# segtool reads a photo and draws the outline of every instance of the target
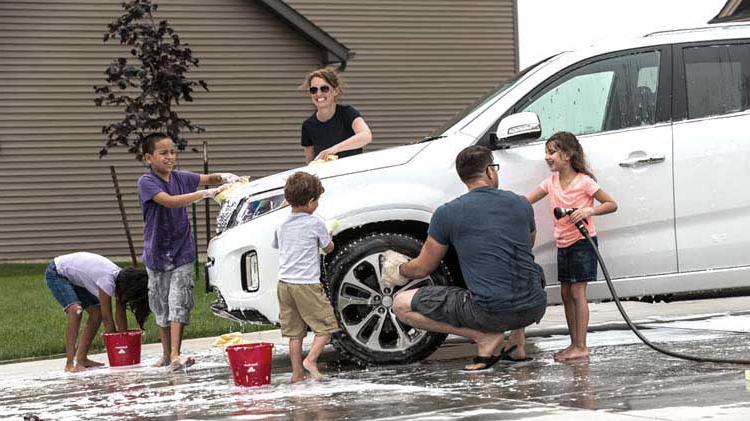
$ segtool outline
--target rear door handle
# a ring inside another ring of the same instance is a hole
[[[628,168],[638,167],[660,163],[665,161],[665,156],[651,156],[653,157],[642,158],[630,161],[620,162],[618,166]]]

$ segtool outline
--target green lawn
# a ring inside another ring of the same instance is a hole
[[[64,312],[47,288],[44,279],[45,264],[0,264],[0,353],[0,364],[26,358],[47,358],[64,356],[64,334],[66,319]],[[208,308],[215,298],[215,293],[205,294],[203,279],[196,279],[194,293],[195,303],[191,323],[185,330],[185,338],[193,338],[215,336],[234,331],[249,332],[273,328],[267,325],[236,324],[214,316]],[[145,326],[144,343],[154,343],[159,341],[158,333],[151,314]],[[100,334],[92,345],[92,352],[104,349]],[[129,327],[137,326],[132,315],[128,310]]]

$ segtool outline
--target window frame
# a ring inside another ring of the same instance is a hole
[[[656,111],[654,125],[671,121],[672,111],[671,92],[673,88],[672,73],[673,60],[672,55],[672,46],[668,44],[658,45],[610,52],[591,57],[569,66],[559,71],[538,85],[515,103],[491,127],[488,133],[496,130],[498,122],[507,116],[518,112],[522,107],[526,105],[529,99],[546,90],[551,85],[555,84],[570,73],[584,67],[600,61],[632,55],[659,51],[659,67]],[[650,126],[636,126],[632,127],[610,130],[606,130],[581,136],[588,136],[617,131],[635,129]]]
[[[698,117],[690,119],[688,115],[687,92],[687,85],[686,64],[684,60],[684,50],[688,48],[705,47],[714,47],[745,44],[750,48],[750,38],[739,38],[737,39],[725,39],[674,44],[672,47],[673,69],[674,76],[672,80],[672,89],[673,95],[672,99],[673,121],[682,121],[724,117],[729,114],[723,114]],[[746,109],[739,112],[750,112],[750,109]]]

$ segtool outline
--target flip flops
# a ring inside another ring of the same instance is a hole
[[[473,369],[469,369],[465,368],[460,371],[465,372],[481,372],[490,370],[501,358],[500,354],[499,356],[491,355],[493,356],[475,356],[472,361],[473,364],[484,364],[484,367]]]
[[[522,358],[516,358],[512,357],[512,353],[517,347],[517,345],[512,345],[510,348],[502,350],[499,359],[504,363],[512,363],[510,364],[528,362],[534,359],[530,357]]]

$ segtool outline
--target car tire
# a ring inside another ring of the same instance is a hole
[[[378,233],[361,237],[342,246],[337,245],[335,253],[326,266],[326,289],[342,331],[332,337],[333,344],[344,358],[361,365],[374,364],[404,364],[422,360],[434,352],[445,340],[446,334],[428,332],[413,328],[398,320],[391,309],[393,295],[399,291],[429,285],[451,285],[452,281],[447,267],[443,262],[429,277],[419,280],[413,280],[401,287],[391,290],[380,283],[380,256],[387,250],[393,250],[414,258],[420,253],[423,242],[408,235],[389,233]]]

